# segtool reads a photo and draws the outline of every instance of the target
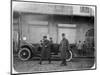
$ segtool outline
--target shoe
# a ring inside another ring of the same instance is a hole
[[[51,62],[48,63],[51,64]]]
[[[62,64],[61,62],[60,66],[67,66],[67,64],[65,63]]]
[[[43,63],[39,62],[40,65]]]
[[[65,65],[61,63],[60,66],[64,66]]]
[[[66,62],[64,65],[65,66],[67,66]]]

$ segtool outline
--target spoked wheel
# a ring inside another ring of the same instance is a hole
[[[66,61],[70,61],[72,58],[72,53],[69,49],[67,52],[66,50]]]
[[[29,49],[27,48],[24,48],[20,49],[18,53],[18,57],[22,60],[27,60],[31,57],[31,53]]]

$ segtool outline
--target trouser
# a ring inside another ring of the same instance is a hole
[[[78,49],[78,54],[81,55],[82,54],[82,50],[80,49]]]
[[[49,62],[50,64],[51,62],[51,57],[50,53],[46,56],[45,57],[43,53],[40,57],[40,65],[44,59],[47,59]],[[46,58],[46,57],[47,57],[48,58]]]

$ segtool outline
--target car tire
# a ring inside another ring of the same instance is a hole
[[[31,56],[31,52],[30,49],[26,48],[21,48],[18,53],[18,55],[19,59],[25,61],[25,60],[29,60]]]
[[[67,62],[72,60],[72,53],[69,49],[66,54],[66,60]]]

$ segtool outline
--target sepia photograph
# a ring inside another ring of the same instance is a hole
[[[77,4],[57,3],[42,2],[28,1],[12,1],[11,4],[11,17],[12,15],[11,23],[12,21],[11,30],[12,36],[11,43],[12,41],[11,60],[11,68],[12,74],[28,74],[32,73],[32,74],[36,73],[55,72],[73,71],[88,70],[95,70],[96,68],[96,37],[96,5],[87,5]]]

